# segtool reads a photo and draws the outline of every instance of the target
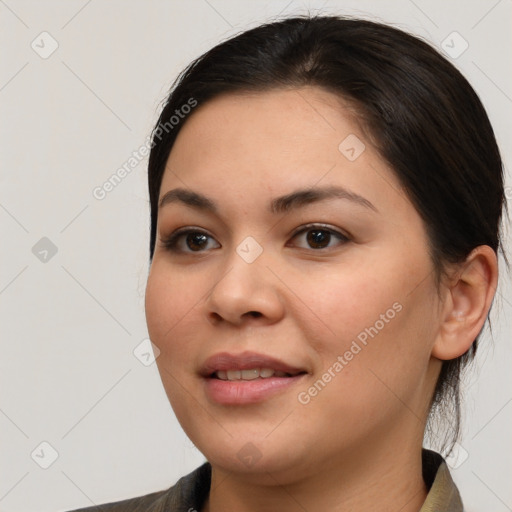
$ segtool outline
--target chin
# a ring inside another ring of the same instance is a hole
[[[300,461],[305,459],[304,455],[296,450],[300,443],[289,442],[285,444],[280,440],[267,438],[269,430],[265,430],[265,433],[258,435],[236,435],[232,437],[225,433],[221,438],[204,433],[201,439],[193,439],[194,443],[214,468],[239,475],[249,475],[262,484],[277,484],[275,479],[279,475],[289,475],[297,471]]]

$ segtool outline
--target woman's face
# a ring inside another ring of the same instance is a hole
[[[279,475],[281,483],[356,461],[363,463],[367,456],[397,457],[397,449],[421,442],[428,403],[440,366],[430,355],[439,325],[438,300],[423,222],[391,171],[338,98],[316,87],[245,95],[225,95],[197,108],[182,128],[168,160],[161,187],[156,246],[146,291],[146,312],[150,338],[160,351],[157,363],[169,400],[185,432],[215,467],[228,471]]]

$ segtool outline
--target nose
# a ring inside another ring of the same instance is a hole
[[[271,324],[277,322],[283,317],[284,309],[282,298],[278,288],[279,282],[267,266],[262,255],[253,263],[248,263],[235,253],[226,266],[226,270],[216,281],[206,299],[206,308],[209,319],[214,325],[225,323],[240,326],[247,324]]]

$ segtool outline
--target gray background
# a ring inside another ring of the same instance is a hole
[[[493,124],[506,163],[510,161],[512,88],[511,51],[512,1],[368,0],[330,2],[210,0],[179,1],[46,1],[0,0],[0,45],[3,54],[0,71],[1,169],[0,215],[3,254],[0,277],[1,350],[0,363],[0,427],[1,431],[0,508],[1,512],[56,511],[125,498],[165,488],[205,460],[183,434],[165,397],[155,364],[145,365],[144,346],[132,353],[147,336],[143,306],[148,264],[149,213],[146,186],[146,157],[101,201],[92,194],[145,143],[170,83],[190,60],[226,37],[279,14],[314,12],[349,14],[385,21],[424,37],[437,46],[449,45],[453,55],[470,46],[453,60],[481,96]],[[511,329],[512,302],[509,276],[503,273],[493,312],[493,339],[485,335],[477,363],[466,379],[465,434],[450,461],[454,476],[467,504],[467,511],[490,510],[501,512],[512,510],[512,440]],[[512,197],[510,173],[507,194]]]

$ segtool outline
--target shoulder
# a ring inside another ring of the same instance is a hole
[[[173,486],[170,489],[120,501],[114,502],[77,509],[69,512],[159,512],[165,510],[165,504],[169,494],[172,493]]]
[[[460,494],[452,478],[446,462],[440,454],[430,450],[423,449],[422,455],[423,477],[428,490],[428,496],[419,512],[463,512],[464,508]]]
[[[170,512],[175,511],[186,512],[190,509],[200,510],[209,492],[211,477],[211,467],[209,463],[205,463],[189,474],[181,478],[176,484],[165,490],[155,492],[145,495],[114,502],[96,505],[78,509],[68,512]]]

